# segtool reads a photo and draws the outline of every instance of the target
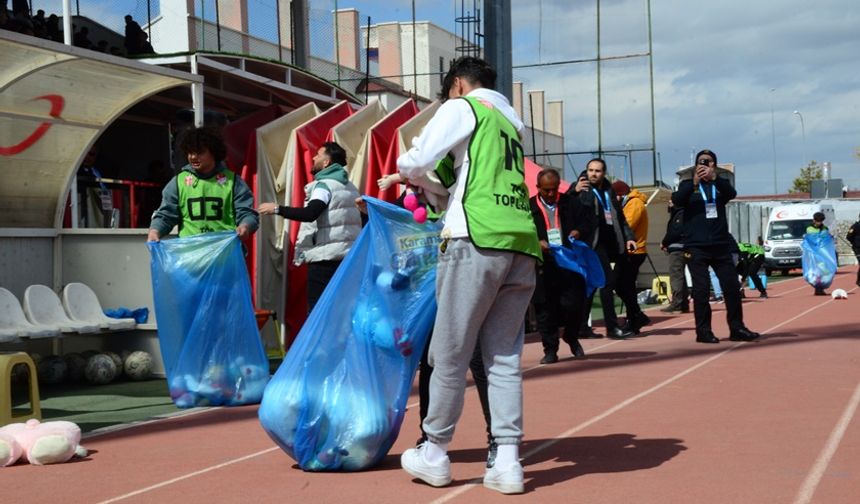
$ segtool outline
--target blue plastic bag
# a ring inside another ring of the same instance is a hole
[[[148,243],[151,255],[151,270],[159,339],[171,397],[178,407],[217,405],[238,405],[259,403],[269,378],[268,360],[261,341],[251,300],[250,284],[239,240],[235,232],[227,231]]]
[[[280,367],[266,388],[259,412],[261,424],[274,441],[305,470],[361,470],[373,466],[385,456],[399,433],[415,372],[433,324],[436,310],[435,293],[436,264],[441,226],[435,223],[417,224],[409,211],[366,196],[369,220],[302,328]]]
[[[148,320],[149,310],[147,307],[142,307],[134,309],[131,309],[127,307],[119,307],[112,309],[105,309],[103,310],[106,316],[113,318],[134,318],[137,324],[143,324]]]
[[[578,240],[573,240],[570,247],[566,247],[557,245],[551,245],[550,247],[559,266],[583,276],[586,286],[586,295],[590,297],[596,289],[604,286],[606,281],[604,272],[597,255],[585,242]]]
[[[832,235],[825,233],[805,233],[802,245],[802,267],[805,280],[813,287],[823,289],[828,288],[832,282],[838,267],[835,245]]]

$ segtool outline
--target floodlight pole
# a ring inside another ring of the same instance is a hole
[[[777,173],[776,153],[775,134],[774,105],[773,107],[773,93],[776,89],[771,87],[770,92],[771,118],[772,132],[772,145],[773,173],[774,183],[773,194],[778,194]]]
[[[802,144],[803,164],[803,168],[807,167],[806,157],[805,142],[805,131],[804,120],[802,114],[798,110],[794,110],[793,114],[797,115],[800,119],[802,132]]]

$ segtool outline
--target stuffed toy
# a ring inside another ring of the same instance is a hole
[[[843,289],[835,289],[831,294],[832,298],[835,299],[847,299],[848,297],[847,292]]]
[[[426,206],[420,200],[416,192],[409,192],[405,197],[403,203],[405,208],[411,212],[415,221],[420,224],[422,224],[427,221],[428,214]]]
[[[269,371],[257,365],[246,363],[243,357],[238,357],[229,365],[229,374],[231,383],[234,388],[230,404],[239,405],[257,403],[261,401],[264,390],[269,380]]]
[[[87,456],[87,450],[79,445],[81,434],[80,428],[75,423],[64,421],[52,421],[43,423],[35,419],[31,419],[24,423],[18,423],[10,424],[0,428],[0,466],[8,466],[14,464],[20,459],[25,459],[32,465],[42,465],[66,462],[74,456],[83,457]]]
[[[243,357],[238,357],[226,368],[219,364],[210,364],[205,368],[202,376],[198,377],[188,373],[174,376],[169,387],[170,395],[177,407],[184,408],[199,406],[222,405],[240,405],[256,403],[260,401],[269,378],[268,370],[256,365],[246,363]]]

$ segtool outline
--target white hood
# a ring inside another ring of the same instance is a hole
[[[521,133],[524,127],[524,124],[510,104],[505,96],[495,90],[483,88],[479,88],[470,92],[467,96],[473,97],[488,101],[496,108],[510,121],[517,131]]]

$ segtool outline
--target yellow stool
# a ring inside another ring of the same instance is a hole
[[[665,276],[656,276],[652,282],[652,295],[656,295],[658,303],[664,303],[671,302],[672,297],[672,293],[670,285],[669,277]]]
[[[0,354],[0,426],[15,422],[22,422],[32,418],[41,420],[40,398],[39,394],[36,367],[31,357],[26,352],[7,352]],[[12,399],[12,369],[17,364],[25,364],[29,369],[29,398],[31,410],[27,413],[13,416]]]

